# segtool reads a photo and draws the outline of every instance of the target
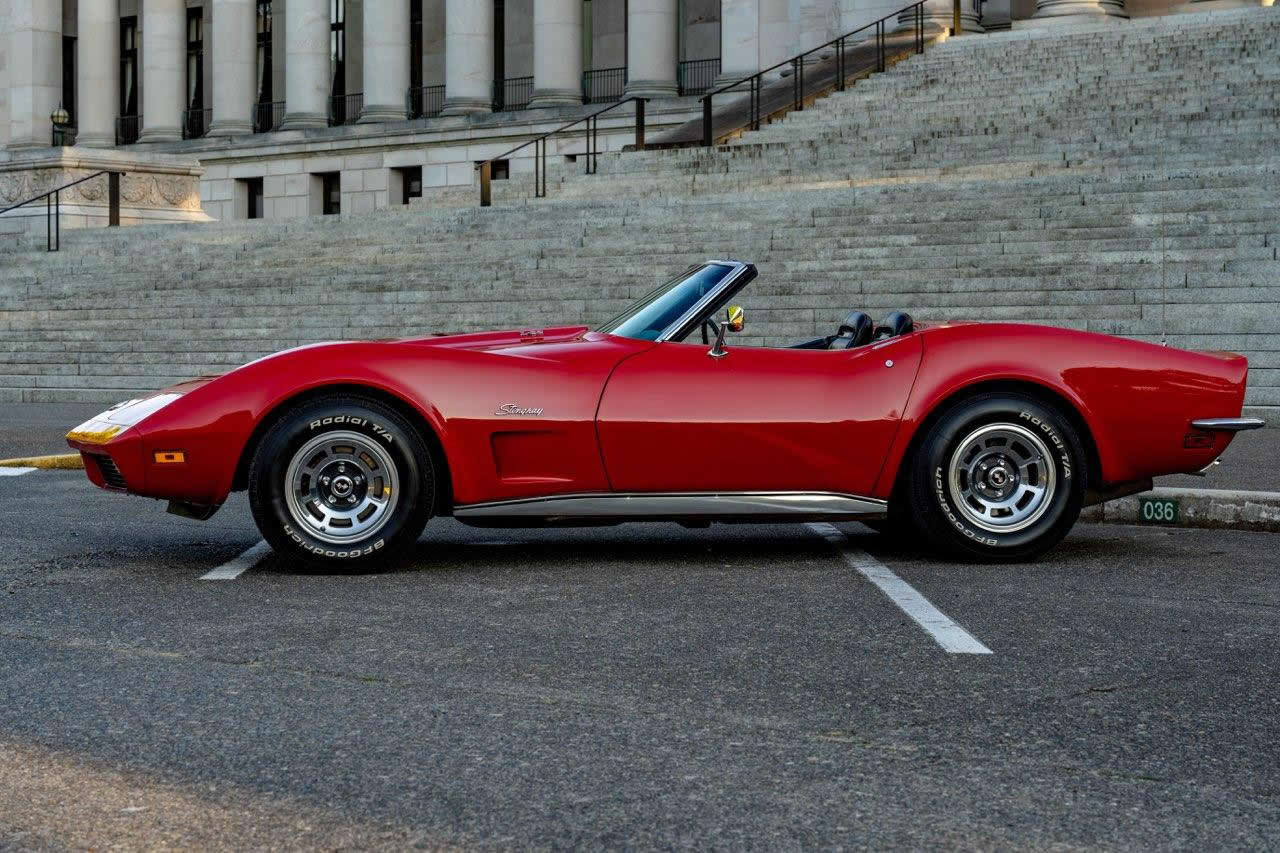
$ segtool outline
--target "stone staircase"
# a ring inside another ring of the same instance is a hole
[[[474,198],[426,199],[411,208],[345,217],[64,232],[62,253],[0,252],[0,400],[109,400],[205,372],[221,371],[277,349],[314,341],[602,321],[662,278],[705,256],[736,257],[756,262],[762,275],[745,293],[749,331],[738,343],[782,344],[826,333],[855,306],[878,316],[902,307],[920,318],[1037,321],[1170,342],[1175,347],[1240,350],[1251,358],[1250,405],[1280,405],[1280,6],[952,39],[807,109],[719,148],[646,151],[605,157],[596,177],[553,170],[548,199],[529,199],[529,178],[497,184],[494,208],[473,208]]]

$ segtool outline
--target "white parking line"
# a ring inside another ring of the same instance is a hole
[[[38,469],[31,467],[0,467],[0,476],[18,476],[27,474]]]
[[[848,538],[838,529],[827,523],[811,523],[806,526],[839,549],[846,562],[877,587],[936,641],[945,651],[955,654],[992,654],[991,650],[939,610],[920,593],[884,565],[863,551],[851,547]]]
[[[246,571],[252,568],[271,551],[270,545],[262,540],[234,559],[201,576],[200,580],[233,580]]]

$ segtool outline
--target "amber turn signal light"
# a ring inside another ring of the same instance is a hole
[[[185,462],[185,453],[182,451],[158,451],[154,453],[154,461],[158,464],[172,464]]]

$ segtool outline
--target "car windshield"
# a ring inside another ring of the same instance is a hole
[[[733,271],[734,267],[724,264],[709,263],[696,266],[656,289],[632,305],[624,312],[597,330],[601,332],[642,340],[655,340],[682,317]]]

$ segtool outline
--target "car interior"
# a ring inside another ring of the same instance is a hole
[[[831,350],[850,349],[866,345],[878,340],[890,338],[911,333],[914,327],[912,319],[908,313],[901,311],[895,311],[889,314],[881,325],[875,325],[869,315],[864,312],[855,310],[849,313],[843,320],[835,334],[792,345],[795,349],[822,349]]]

